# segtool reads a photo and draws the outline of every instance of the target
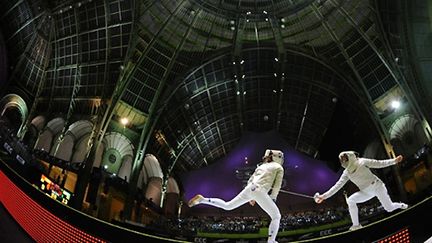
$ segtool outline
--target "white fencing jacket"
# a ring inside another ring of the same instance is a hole
[[[257,186],[259,190],[267,192],[267,193],[272,189],[270,196],[272,199],[276,199],[280,190],[282,183],[284,173],[284,169],[279,163],[275,162],[265,162],[258,166],[248,181],[248,184],[252,183]]]
[[[382,181],[374,174],[373,174],[369,168],[382,168],[390,166],[396,164],[396,159],[380,160],[371,159],[363,158],[358,158],[357,163],[358,161],[358,166],[356,170],[351,173],[345,168],[341,176],[334,186],[332,187],[326,192],[322,194],[323,198],[326,199],[332,196],[344,186],[349,179],[361,190],[362,190],[377,181]]]

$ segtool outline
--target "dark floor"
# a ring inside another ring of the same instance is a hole
[[[375,242],[379,238],[377,232],[390,230],[390,232],[396,232],[408,228],[410,232],[410,242],[417,243],[432,243],[432,234],[429,223],[425,223],[426,219],[432,218],[432,212],[431,208],[432,198],[430,198],[411,206],[406,210],[400,210],[396,213],[391,213],[389,217],[379,221],[373,222],[361,229],[353,232],[343,232],[313,239],[302,241],[296,241],[287,237],[279,237],[278,242],[327,242],[331,243],[338,242],[349,242],[354,243]],[[18,224],[7,211],[4,206],[0,202],[0,242],[27,243],[35,242]],[[239,239],[203,239],[203,242],[262,242],[262,239],[243,240]]]
[[[7,211],[4,207],[0,202],[0,242],[26,243],[31,243],[35,242],[31,237],[27,235],[27,234],[12,217]]]

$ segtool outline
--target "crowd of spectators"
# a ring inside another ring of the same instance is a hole
[[[257,233],[264,223],[261,218],[255,217],[223,217],[205,216],[203,217],[190,217],[179,220],[185,229],[187,228],[194,232],[201,231],[201,232],[218,233],[225,233],[229,232],[242,233]]]
[[[230,217],[208,216],[191,216],[180,219],[169,219],[161,217],[146,227],[156,228],[163,231],[170,232],[176,232],[185,235],[197,234],[197,232],[216,233],[236,233],[240,234],[251,233],[258,233],[261,228],[268,226],[268,217]],[[290,213],[282,216],[280,224],[280,231],[288,231],[298,229],[303,229],[315,226],[324,225],[338,222],[349,218],[347,207],[341,207],[321,209],[322,210],[313,210]],[[359,209],[360,219],[366,219],[374,217],[384,216],[385,211],[379,203],[372,203],[367,205],[362,205]]]
[[[286,231],[313,226],[327,224],[339,221],[344,219],[347,215],[347,210],[341,206],[337,208],[325,209],[319,210],[315,210],[296,212],[285,215],[282,216],[280,223],[280,231]]]

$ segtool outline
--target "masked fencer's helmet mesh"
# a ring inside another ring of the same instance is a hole
[[[355,162],[359,156],[359,153],[354,151],[344,151],[339,154],[339,159],[342,165],[342,167],[346,168],[347,167],[351,164],[355,163]]]
[[[267,149],[264,156],[265,157],[269,156],[271,153],[272,159],[272,161],[276,162],[282,165],[284,162],[284,155],[282,151],[278,150],[273,150]]]
[[[356,158],[359,157],[359,153],[354,151],[344,151],[339,154],[339,159],[343,159],[341,158],[346,155],[347,156],[349,157],[347,158],[352,158],[352,157]]]

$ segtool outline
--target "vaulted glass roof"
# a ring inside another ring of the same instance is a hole
[[[108,127],[109,122],[127,116],[130,121],[130,129],[138,134],[147,129],[144,140],[148,138],[148,150],[153,150],[168,164],[181,170],[195,169],[215,162],[230,151],[245,131],[260,131],[277,130],[295,149],[316,157],[339,101],[351,112],[360,129],[369,129],[374,119],[369,110],[375,101],[400,84],[382,24],[377,6],[373,1],[355,0],[241,0],[161,0],[155,1],[111,0],[55,1],[21,1],[5,0],[0,11],[1,28],[10,56],[11,80],[38,102],[38,110],[45,111],[104,116],[103,126]]]

